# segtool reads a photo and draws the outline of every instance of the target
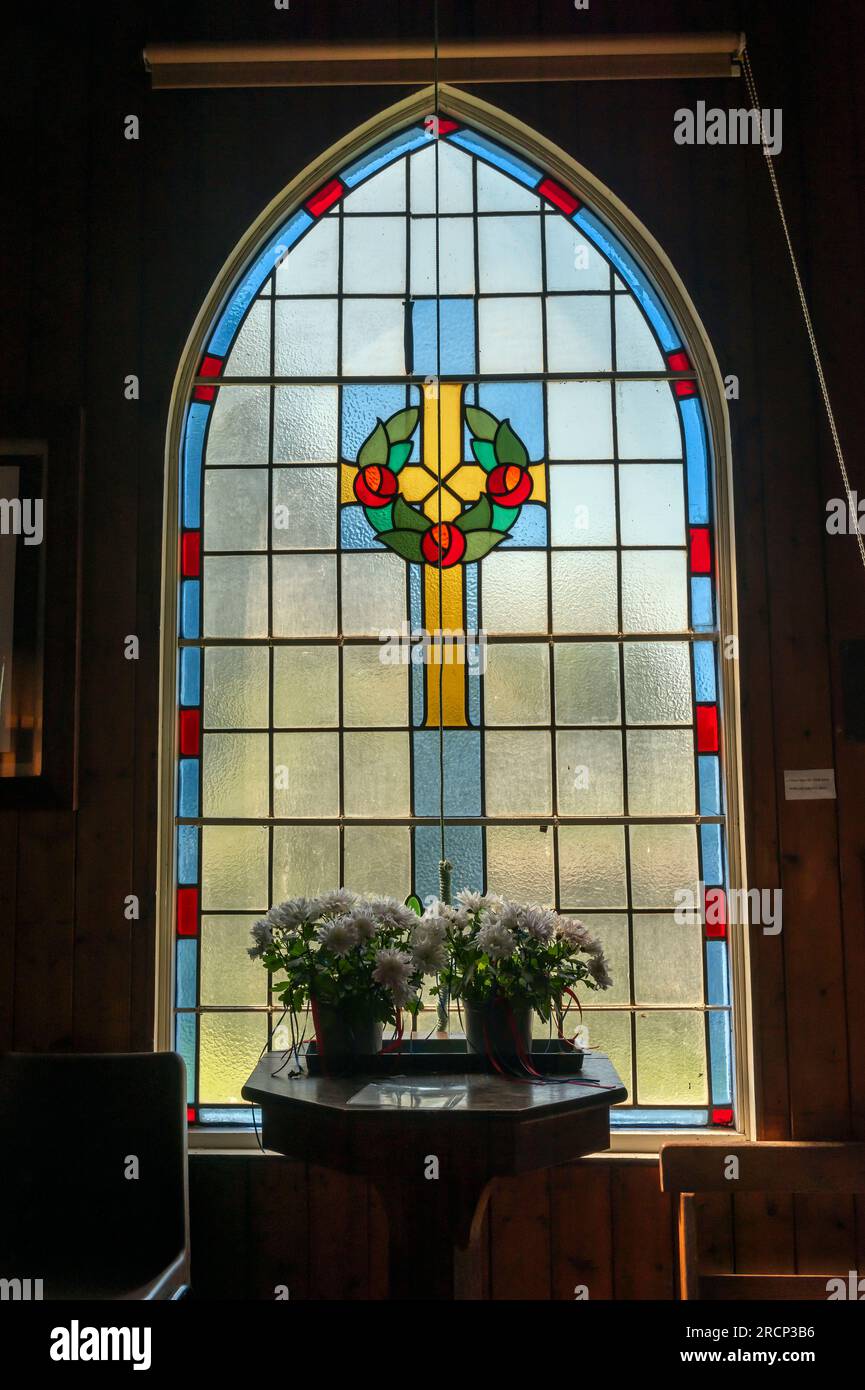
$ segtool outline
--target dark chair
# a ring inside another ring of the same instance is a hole
[[[32,1055],[10,1053],[0,1057],[0,1280],[23,1281],[11,1296],[36,1297],[34,1281],[41,1280],[41,1296],[47,1299],[174,1300],[184,1295],[189,1284],[189,1258],[185,1068],[176,1053],[79,1055],[69,1054]]]

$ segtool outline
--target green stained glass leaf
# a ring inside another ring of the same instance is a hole
[[[388,466],[394,473],[398,473],[402,468],[408,459],[412,451],[412,445],[411,440],[390,445],[388,459]]]
[[[455,523],[458,528],[464,532],[468,532],[476,530],[489,530],[493,523],[493,510],[488,497],[485,495],[480,498],[478,502],[457,518]]]
[[[417,895],[411,895],[405,899],[405,905],[413,911],[417,916],[422,916],[424,910],[421,901]]]
[[[421,548],[421,534],[417,531],[411,531],[395,529],[390,531],[381,533],[380,539],[394,551],[405,559],[417,563],[421,563],[423,559]]]
[[[516,521],[519,515],[519,508],[506,508],[494,503],[492,509],[492,528],[497,531],[505,532],[509,531]]]
[[[466,538],[466,548],[462,558],[465,563],[470,563],[482,558],[486,555],[505,538],[504,534],[485,529],[470,531]]]
[[[526,450],[522,442],[512,429],[509,420],[504,420],[500,425],[495,436],[494,445],[497,461],[501,464],[513,464],[523,468],[527,465],[528,457]]]
[[[409,440],[416,428],[419,416],[418,408],[407,408],[396,413],[386,421],[386,431],[391,444]]]
[[[492,442],[483,440],[472,439],[471,444],[472,451],[477,461],[486,472],[491,472],[498,464],[495,450]]]
[[[493,441],[499,426],[499,421],[487,411],[481,408],[467,405],[465,412],[467,422],[472,433],[480,441]]]
[[[360,467],[366,467],[372,465],[384,466],[388,463],[389,443],[388,436],[383,423],[380,419],[375,428],[363,444],[358,454],[357,462]]]
[[[429,519],[409,505],[401,496],[397,496],[393,504],[393,527],[398,530],[407,530],[421,532],[428,530],[432,523]]]
[[[393,513],[393,504],[389,504],[382,508],[370,508],[366,509],[366,514],[371,524],[376,531],[383,532],[392,529],[394,524]]]

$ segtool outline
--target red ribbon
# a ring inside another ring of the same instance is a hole
[[[396,1014],[396,1032],[394,1038],[388,1043],[383,1045],[381,1051],[382,1055],[400,1051],[403,1039],[404,1029],[401,1010],[397,1009]]]

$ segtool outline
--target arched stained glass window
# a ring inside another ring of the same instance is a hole
[[[245,957],[248,928],[274,901],[344,883],[363,892],[436,894],[442,801],[454,883],[554,905],[589,922],[611,957],[614,989],[582,999],[588,1043],[609,1051],[633,1098],[617,1117],[629,1125],[724,1127],[734,1123],[730,964],[724,897],[727,876],[712,439],[693,352],[667,299],[587,190],[463,119],[413,117],[338,167],[266,232],[203,333],[180,428],[179,732],[176,765],[176,1045],[187,1060],[194,1119],[236,1119],[241,1087],[268,1039],[272,1018],[264,971]],[[679,925],[673,911],[705,884],[708,910]],[[464,640],[436,647],[427,636],[444,631]]]

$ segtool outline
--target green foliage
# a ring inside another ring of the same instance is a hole
[[[499,425],[494,442],[495,453],[499,464],[513,464],[523,468],[527,466],[528,460],[528,454],[522,442],[513,430],[507,418]]]
[[[498,462],[492,442],[472,439],[471,444],[472,451],[477,461],[486,472],[490,472],[496,467]]]
[[[395,529],[381,533],[379,538],[394,551],[410,562],[422,563],[423,559],[421,548],[421,533],[414,530],[399,530]]]
[[[409,440],[414,433],[419,419],[419,410],[415,407],[410,407],[397,412],[386,421],[386,431],[391,444],[403,441]]]
[[[454,523],[462,532],[469,532],[475,530],[486,530],[491,529],[493,510],[488,497],[485,493],[477,503],[459,516]]]
[[[482,558],[505,539],[505,534],[490,530],[471,530],[466,537],[466,548],[463,559],[467,564]]]
[[[384,423],[379,419],[376,426],[361,447],[357,460],[358,466],[362,468],[374,465],[387,466],[390,444]]]
[[[388,457],[388,466],[394,474],[398,474],[408,459],[412,451],[412,445],[411,441],[406,441],[391,445]]]
[[[409,530],[421,532],[425,532],[431,527],[432,523],[425,515],[408,504],[400,494],[395,499],[393,506],[394,530]]]
[[[476,439],[492,441],[495,437],[500,422],[489,412],[479,407],[467,405],[465,409],[466,418],[469,428]]]

